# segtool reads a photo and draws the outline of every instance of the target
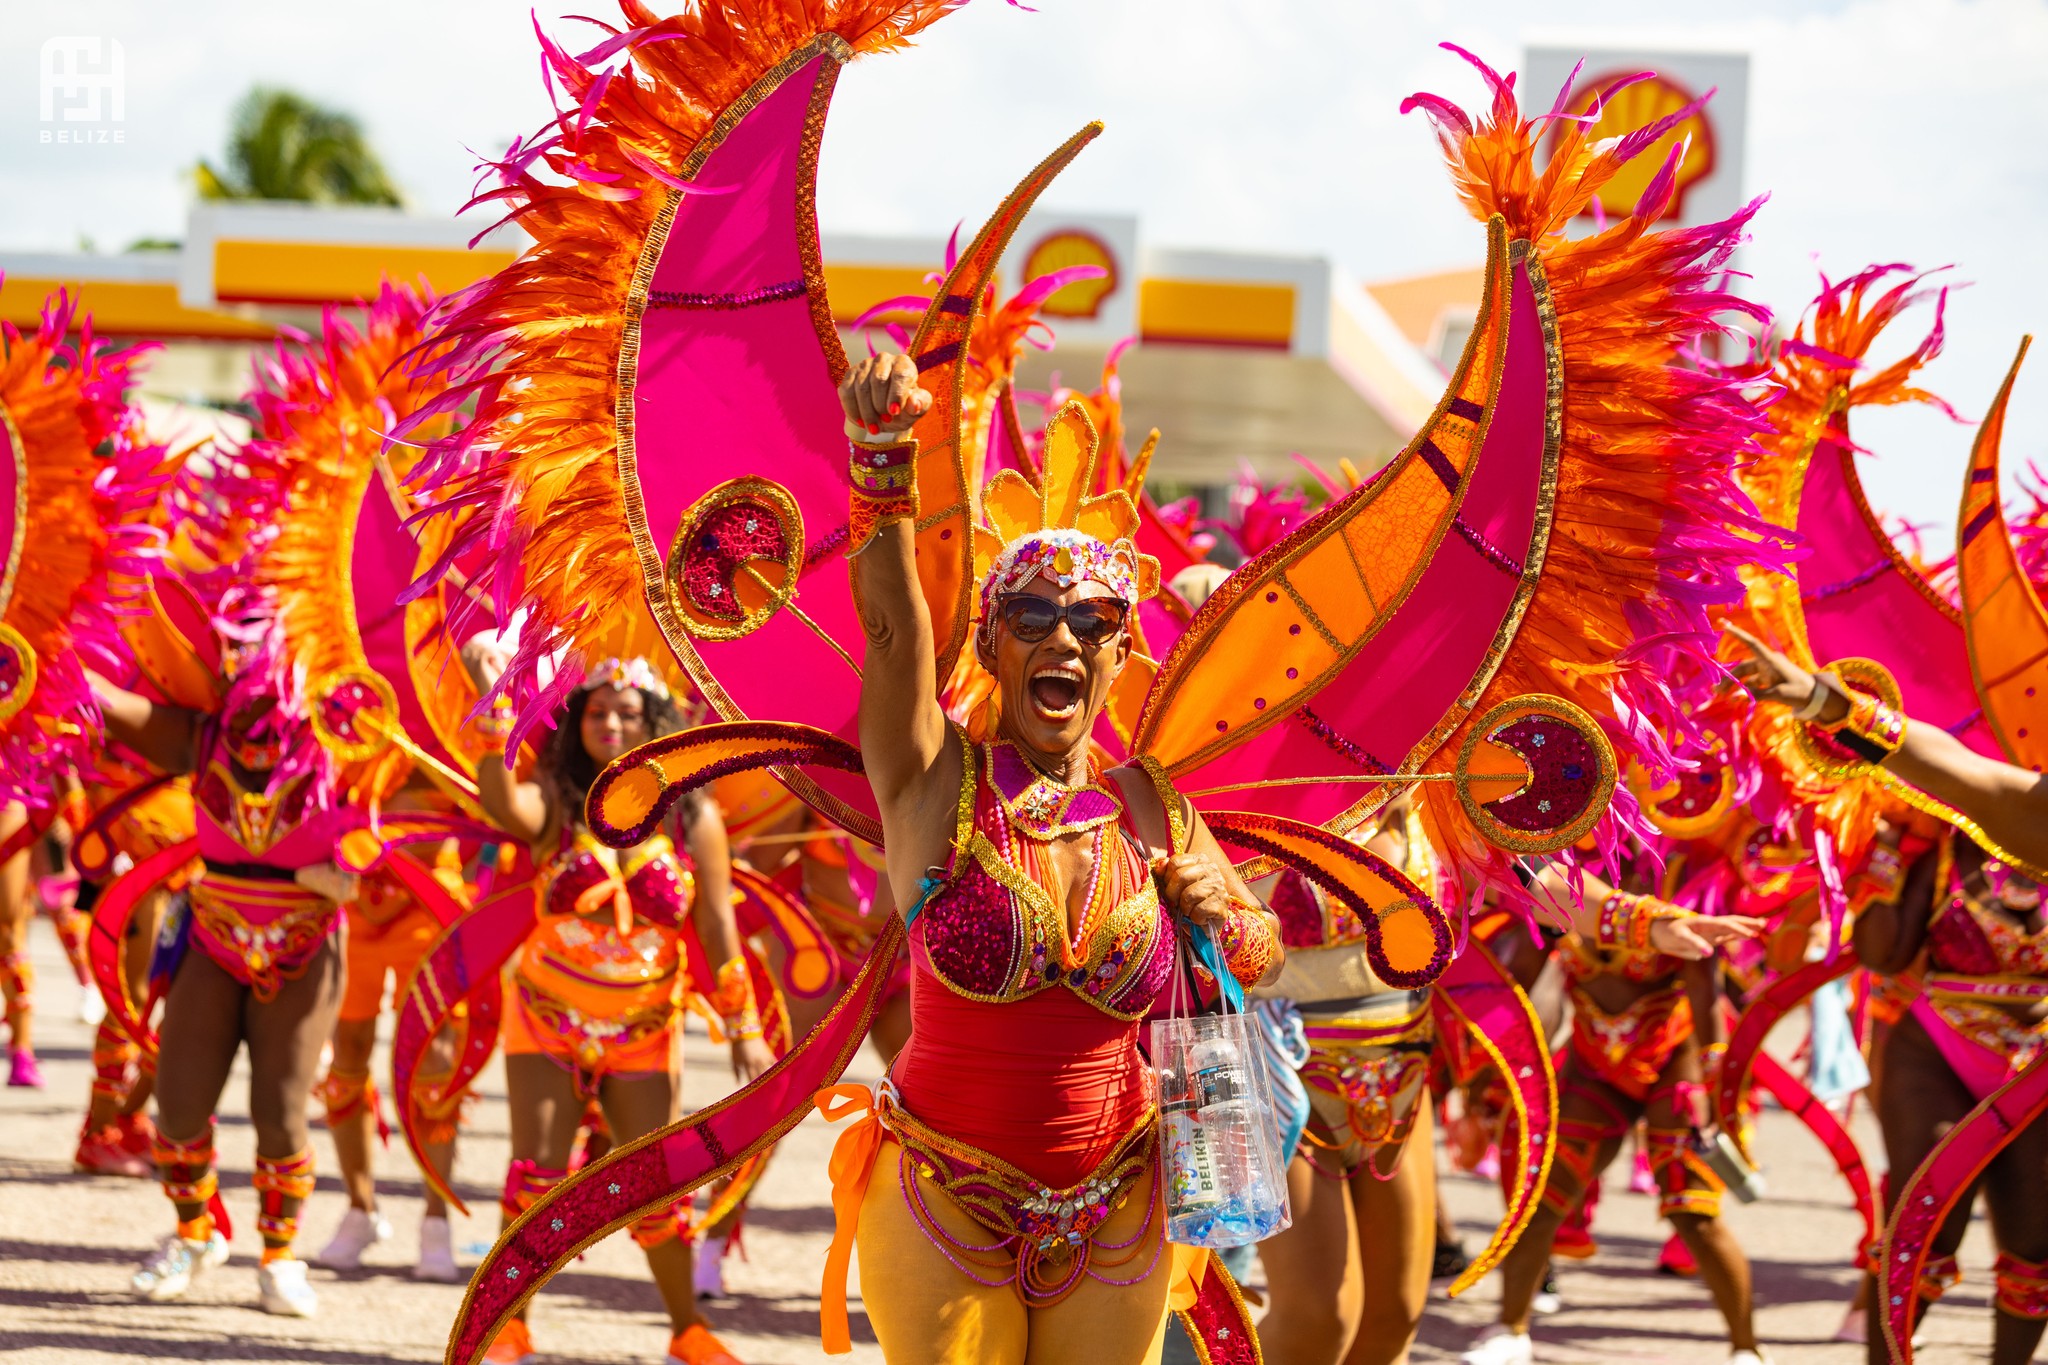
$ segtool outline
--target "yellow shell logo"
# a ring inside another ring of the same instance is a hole
[[[1672,147],[1690,136],[1691,144],[1675,174],[1675,189],[1663,218],[1682,219],[1687,189],[1710,173],[1715,165],[1714,129],[1705,109],[1693,113],[1620,170],[1596,195],[1596,202],[1609,220],[1627,216],[1664,163]],[[1625,88],[1607,102],[1588,134],[1594,141],[1620,137],[1677,111],[1692,101],[1696,96],[1673,78],[1659,74]],[[1572,115],[1590,114],[1600,92],[1637,71],[1623,70],[1604,73],[1585,85],[1567,108]],[[1553,148],[1567,125],[1553,123],[1550,139]],[[1590,205],[1581,216],[1593,216]]]
[[[1116,258],[1107,244],[1093,234],[1073,228],[1052,233],[1038,242],[1024,259],[1023,278],[1025,283],[1059,270],[1082,265],[1098,266],[1107,273],[1100,277],[1073,281],[1055,292],[1040,307],[1041,314],[1054,317],[1096,318],[1105,299],[1116,290],[1120,282]]]

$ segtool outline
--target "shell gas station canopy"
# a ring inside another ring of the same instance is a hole
[[[1039,212],[1027,220],[1008,251],[1002,293],[1055,268],[1092,264],[1104,274],[1068,284],[1041,311],[1056,341],[1050,352],[1029,351],[1017,381],[1025,392],[1062,384],[1093,389],[1112,346],[1134,337],[1119,366],[1131,428],[1163,430],[1155,478],[1190,488],[1227,485],[1245,460],[1267,477],[1292,477],[1296,452],[1332,470],[1342,458],[1370,470],[1394,454],[1428,415],[1443,386],[1442,355],[1456,356],[1478,296],[1478,269],[1363,286],[1322,258],[1173,249],[1143,244],[1135,218]],[[526,244],[517,233],[500,232],[469,248],[470,228],[451,220],[384,209],[259,203],[194,207],[179,247],[115,255],[0,253],[0,317],[25,326],[58,286],[80,294],[100,334],[162,340],[166,351],[148,371],[149,398],[198,406],[231,403],[247,386],[251,353],[287,328],[314,329],[320,309],[374,294],[381,279],[422,280],[444,294],[497,271]],[[878,303],[931,290],[926,278],[945,259],[946,239],[836,234],[826,229],[820,242],[830,303],[853,355],[868,344],[850,325]]]

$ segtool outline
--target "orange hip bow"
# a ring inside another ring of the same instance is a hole
[[[834,1237],[828,1252],[821,1288],[821,1343],[826,1354],[850,1354],[851,1346],[846,1298],[846,1283],[860,1212],[875,1160],[887,1132],[875,1110],[875,1095],[866,1085],[846,1083],[823,1088],[814,1095],[814,1106],[832,1124],[858,1111],[862,1117],[838,1137],[829,1165],[835,1221]]]

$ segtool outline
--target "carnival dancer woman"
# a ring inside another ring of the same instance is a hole
[[[229,1246],[216,1220],[218,1182],[213,1139],[215,1108],[238,1051],[247,1044],[263,1249],[258,1283],[265,1311],[305,1317],[318,1307],[302,1261],[292,1256],[299,1212],[315,1181],[306,1113],[321,1051],[331,1033],[341,993],[340,906],[355,897],[358,879],[332,861],[336,839],[356,818],[328,792],[326,761],[266,641],[238,669],[221,712],[211,715],[150,700],[93,678],[109,733],[162,772],[193,774],[199,851],[206,867],[190,888],[184,949],[165,998],[156,1091],[157,1171],[177,1212],[178,1226],[134,1275],[135,1292],[153,1301],[180,1297],[197,1274],[225,1262]]]
[[[1582,926],[1559,943],[1572,1010],[1571,1036],[1560,1077],[1560,1132],[1542,1204],[1506,1261],[1499,1324],[1462,1357],[1470,1365],[1513,1365],[1533,1358],[1528,1330],[1532,1301],[1544,1275],[1557,1230],[1618,1153],[1638,1119],[1647,1120],[1649,1161],[1659,1189],[1659,1209],[1690,1250],[1727,1324],[1734,1365],[1755,1365],[1765,1359],[1756,1338],[1748,1261],[1718,1216],[1725,1186],[1697,1148],[1705,1118],[1706,1084],[1719,1036],[1718,969],[1709,961],[1710,945],[1753,934],[1762,926],[1756,920],[1703,916],[1587,878],[1583,904],[1598,916],[1590,932]],[[1570,903],[1570,889],[1548,872],[1538,892],[1560,908]]]
[[[1890,1166],[1885,1192],[1888,1233],[1871,1268],[1878,1275],[1867,1339],[1872,1362],[1888,1361],[1928,1304],[1960,1278],[1954,1259],[1981,1178],[1999,1252],[1995,1267],[1993,1362],[2002,1365],[2031,1360],[2048,1318],[2048,1206],[2043,1205],[2040,1175],[2048,1156],[2048,1122],[2037,1116],[2019,1125],[1999,1114],[1999,1144],[1975,1155],[1968,1181],[1939,1180],[1924,1197],[1941,1220],[1914,1239],[1920,1272],[1912,1286],[1886,1285],[1882,1249],[1894,1247],[1908,1198],[1908,1177],[1929,1174],[1934,1154],[1956,1140],[1983,1104],[2037,1058],[2048,1031],[2048,955],[2038,881],[1957,831],[1912,865],[1896,903],[1875,902],[1859,918],[1855,938],[1857,955],[1871,970],[1894,977],[1918,970],[1923,988],[1886,1036],[1875,1090]],[[1935,726],[1913,722],[1883,700],[1806,669],[1747,635],[1737,632],[1752,656],[1738,671],[1760,700],[1788,705],[1847,749],[1950,804],[1988,840],[2029,862],[2048,856],[2040,819],[2047,786],[2038,773],[1980,755]],[[1894,1305],[1885,1332],[1876,1329],[1893,1294],[1915,1299],[1902,1309]]]
[[[1172,1266],[1154,1174],[1157,1119],[1137,1045],[1138,1026],[1168,984],[1185,923],[1215,933],[1238,980],[1253,985],[1280,966],[1277,920],[1251,894],[1192,807],[1154,769],[1102,769],[1090,760],[1089,736],[1131,647],[1125,619],[1149,585],[1135,546],[1060,526],[1009,539],[982,580],[977,656],[998,682],[1001,718],[995,740],[975,746],[947,723],[932,689],[936,647],[914,560],[915,508],[887,475],[911,459],[916,444],[898,441],[930,404],[909,358],[884,354],[855,364],[839,390],[854,448],[854,577],[868,644],[859,711],[866,770],[881,812],[891,882],[912,933],[912,1033],[879,1096],[880,1142],[854,1228],[867,1313],[891,1365],[923,1361],[1156,1361],[1162,1346]],[[1057,1253],[1047,1256],[1034,1209],[1061,1208]]]
[[[2040,886],[1957,833],[1907,871],[1902,897],[1867,908],[1856,924],[1855,951],[1868,969],[1893,978],[1919,969],[1922,990],[1886,1039],[1877,1107],[1891,1171],[1916,1171],[1944,1134],[2048,1042],[2048,925],[2043,922]],[[1993,1363],[2011,1365],[2032,1359],[2048,1319],[2048,1200],[2040,1176],[2048,1166],[2048,1120],[2036,1119],[1991,1161],[1981,1177],[1998,1254],[1995,1269]],[[1936,1233],[1920,1283],[1921,1311],[1961,1277],[1954,1255],[1968,1226],[1974,1198],[1966,1194]],[[1883,1332],[1867,1330],[1873,1363],[1889,1359]],[[1902,1181],[1887,1181],[1887,1203],[1895,1208]]]
[[[1373,973],[1362,948],[1332,929],[1342,918],[1311,885],[1284,875],[1273,896],[1290,958],[1271,991],[1293,1001],[1303,1018],[1311,1056],[1302,1071],[1312,1113],[1289,1170],[1291,1226],[1260,1245],[1272,1306],[1261,1326],[1261,1345],[1271,1365],[1355,1365],[1406,1360],[1426,1303],[1437,1230],[1437,1197],[1429,1068],[1443,1042],[1430,991],[1389,990]],[[1588,894],[1578,898],[1555,872],[1544,872],[1545,900],[1576,931],[1566,942],[1606,932],[1641,935],[1675,958],[1705,959],[1721,944],[1755,934],[1760,925],[1747,918],[1693,916],[1641,899],[1604,907],[1604,884],[1590,877]],[[1437,885],[1436,864],[1409,804],[1399,801],[1368,831],[1364,846],[1400,868],[1418,887]],[[1544,1039],[1531,1009],[1523,1056],[1507,1056],[1508,1066],[1548,1065]],[[1549,1247],[1535,1256],[1536,1286],[1544,1279]],[[1503,1153],[1503,1166],[1523,1164],[1516,1154]],[[1532,1225],[1520,1246],[1542,1230]]]
[[[699,800],[682,808],[677,838],[660,831],[635,848],[617,853],[594,840],[583,823],[583,801],[600,768],[630,749],[683,727],[668,687],[645,659],[602,662],[568,698],[533,781],[515,778],[501,755],[480,762],[478,783],[485,812],[507,835],[527,841],[545,863],[540,921],[514,959],[503,1034],[513,1145],[502,1206],[508,1223],[566,1175],[585,1105],[595,1097],[617,1142],[631,1142],[679,1117],[681,1002],[687,975],[681,932],[688,915],[716,969],[715,981],[696,986],[725,1019],[735,1076],[744,1083],[771,1066],[734,922],[725,830],[715,805]],[[671,1319],[670,1365],[737,1365],[696,1307],[691,1244],[682,1238],[677,1209],[671,1207],[632,1226]],[[488,694],[503,672],[506,657],[486,641],[473,641],[462,655],[480,689]],[[533,1359],[532,1337],[522,1316],[501,1330],[487,1358],[508,1364]]]

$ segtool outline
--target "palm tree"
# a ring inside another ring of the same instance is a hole
[[[328,203],[400,205],[400,197],[354,116],[322,107],[290,91],[259,86],[251,89],[236,108],[228,142],[225,173],[203,159],[194,170],[199,197],[210,200],[260,199]]]

